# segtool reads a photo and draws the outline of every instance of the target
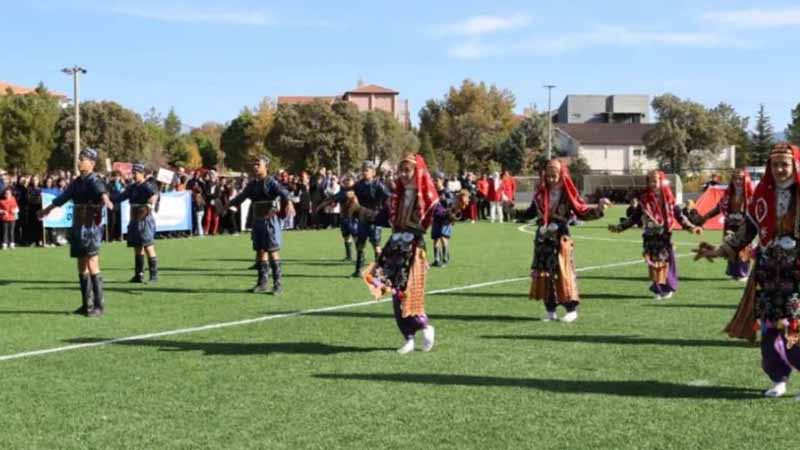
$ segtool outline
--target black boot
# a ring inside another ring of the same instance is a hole
[[[281,278],[282,274],[281,265],[281,260],[269,260],[270,267],[272,272],[273,280],[273,288],[272,295],[280,295],[282,292]]]
[[[87,315],[95,317],[100,316],[104,313],[104,303],[103,280],[102,275],[99,273],[91,275],[91,280],[93,296],[93,309]]]
[[[364,254],[363,250],[358,250],[356,260],[354,274],[353,272],[352,277],[357,278],[361,276],[361,271],[363,267],[364,261]]]
[[[258,272],[258,280],[256,286],[252,290],[252,292],[257,293],[261,293],[268,292],[268,263],[265,261],[258,261],[256,265]]]
[[[353,243],[350,241],[346,241],[344,242],[345,250],[346,254],[345,261],[352,261],[352,257]]]
[[[156,283],[158,280],[158,257],[152,257],[148,259],[149,279],[149,283]]]
[[[83,274],[79,276],[82,299],[82,306],[77,309],[72,313],[82,315],[88,315],[92,308],[91,304],[92,298],[92,285],[90,277],[88,274]]]
[[[144,281],[143,274],[144,276],[144,255],[136,254],[135,257],[135,274],[130,280],[131,283],[143,283]]]

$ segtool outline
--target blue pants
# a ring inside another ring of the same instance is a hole
[[[381,227],[379,226],[362,223],[358,223],[357,227],[358,231],[357,242],[357,246],[363,246],[368,239],[373,246],[380,246],[381,240]]]
[[[359,232],[358,221],[355,219],[346,218],[342,218],[340,222],[340,228],[341,234],[343,238],[353,237],[357,237]]]
[[[68,240],[70,244],[70,256],[74,258],[81,258],[95,256],[99,254],[102,236],[102,228],[98,225],[94,224],[86,226],[74,224],[70,230],[68,236]]]
[[[154,217],[150,214],[140,221],[131,220],[129,223],[127,233],[127,247],[145,247],[153,245],[154,243],[156,227]]]
[[[434,222],[431,229],[431,239],[436,240],[442,238],[450,238],[452,234],[453,226],[454,225],[450,224],[438,223]]]
[[[253,223],[253,227],[251,233],[253,248],[254,251],[267,251],[271,252],[279,250],[282,242],[281,237],[281,220],[276,214],[270,218],[254,218]]]

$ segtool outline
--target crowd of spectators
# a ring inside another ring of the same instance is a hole
[[[37,218],[37,212],[43,208],[42,193],[47,192],[57,196],[76,175],[68,171],[60,170],[40,175],[10,174],[0,169],[0,241],[4,250],[20,246],[49,246],[66,244],[66,229],[45,228],[42,221]],[[178,168],[171,183],[160,183],[152,175],[147,181],[157,185],[159,192],[189,191],[192,199],[192,231],[158,233],[158,237],[163,238],[225,234],[236,234],[247,227],[238,211],[229,207],[230,202],[249,182],[248,174],[220,175],[214,170],[188,171]],[[324,168],[312,173],[304,171],[295,174],[282,170],[274,175],[291,193],[290,201],[282,206],[283,228],[287,230],[321,229],[338,226],[341,207],[337,204],[316,208],[323,200],[335,195],[341,189],[338,175]],[[455,193],[467,190],[472,200],[462,213],[463,220],[473,222],[487,219],[493,222],[513,221],[517,184],[508,172],[480,175],[465,171],[461,176],[449,176],[445,188]],[[98,174],[105,182],[112,200],[132,182],[132,177],[116,170],[108,174]],[[116,208],[107,217],[106,241],[122,240],[120,208]],[[379,179],[391,189],[394,184],[393,174],[389,169],[379,173]]]

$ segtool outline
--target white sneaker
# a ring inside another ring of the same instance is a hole
[[[672,298],[673,294],[673,292],[670,292],[661,296],[661,299],[665,299],[664,300]]]
[[[543,317],[542,321],[546,322],[553,321],[557,321],[559,320],[556,312],[555,311],[551,312],[548,311],[545,317]]]
[[[423,342],[422,351],[425,352],[429,352],[433,348],[435,340],[435,331],[433,326],[429,325],[422,329],[423,338]]]
[[[9,247],[12,249],[16,248],[15,247],[15,243],[11,243]]]
[[[570,311],[563,317],[562,321],[568,323],[574,322],[578,317],[578,315],[577,311]]]
[[[658,294],[655,294],[653,298],[655,300],[661,300],[663,299],[662,295]]]
[[[2,246],[2,250],[6,250],[8,247],[9,246],[5,243],[3,243]]]
[[[396,350],[400,354],[406,354],[413,351],[414,349],[414,341],[413,337],[409,339],[408,339],[403,346]]]
[[[786,382],[778,382],[773,385],[770,389],[764,392],[764,396],[774,398],[780,397],[784,395],[786,391]]]
[[[740,282],[745,283],[749,280],[749,277],[739,277],[741,278],[737,278],[736,281]]]

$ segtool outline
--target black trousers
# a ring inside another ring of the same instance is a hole
[[[8,222],[4,221],[2,224],[2,232],[3,244],[7,244],[6,245],[15,243],[15,227],[16,221]]]

